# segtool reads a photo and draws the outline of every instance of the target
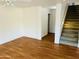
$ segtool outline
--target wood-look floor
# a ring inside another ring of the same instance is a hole
[[[79,59],[79,49],[75,47],[68,46],[64,45],[57,45],[53,43],[54,38],[53,35],[49,34],[48,36],[44,37],[42,41],[37,40],[25,37],[23,37],[19,38],[14,41],[4,44],[0,46],[0,59]]]

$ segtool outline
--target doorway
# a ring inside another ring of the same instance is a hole
[[[48,34],[54,34],[55,32],[55,18],[56,10],[54,9],[50,9],[50,13],[48,15]]]
[[[50,12],[48,15],[48,34],[50,34]]]
[[[56,9],[51,9],[49,13],[48,14],[48,35],[44,37],[43,38],[44,41],[53,42],[54,44],[55,36],[55,19]]]

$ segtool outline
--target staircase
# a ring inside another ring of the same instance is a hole
[[[78,39],[79,35],[79,5],[71,5],[73,6],[69,6],[68,9],[65,22],[64,21],[64,25],[61,37],[60,42],[60,44],[64,44],[77,47],[78,45],[78,41],[79,37]]]

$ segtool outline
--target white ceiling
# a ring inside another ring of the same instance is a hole
[[[24,6],[50,6],[55,5],[57,1],[55,0],[29,0],[31,1],[27,0],[17,0],[15,4],[15,5]]]
[[[19,7],[23,6],[21,7],[32,6],[44,6],[49,7],[47,6],[52,6],[56,5],[57,2],[61,2],[61,0],[12,0],[10,1],[15,1],[13,4],[16,6],[21,6]],[[1,1],[3,0],[0,0],[0,4],[1,4],[5,3]]]
[[[68,1],[66,0],[16,0],[16,1],[15,0],[11,0],[12,1],[14,1],[16,2],[12,3],[16,6],[24,7],[29,6],[47,6],[45,7],[51,6],[49,7],[54,6],[55,6],[57,2],[58,3],[64,1]],[[72,1],[79,2],[79,0],[70,0]],[[0,5],[2,3],[4,2],[1,2],[3,0],[0,0]]]

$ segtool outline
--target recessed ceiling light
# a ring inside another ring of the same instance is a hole
[[[27,2],[32,2],[32,0],[24,0]]]
[[[67,0],[62,0],[65,1]]]
[[[5,6],[13,6],[15,1],[17,0],[1,0],[2,4],[0,5]]]

